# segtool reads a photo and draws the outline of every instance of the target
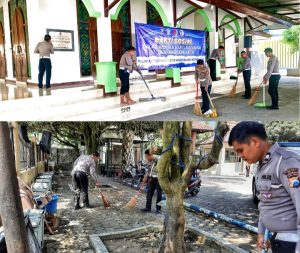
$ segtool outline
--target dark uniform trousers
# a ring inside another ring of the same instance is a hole
[[[276,234],[277,233],[274,233],[271,239],[271,245],[272,253],[295,253],[296,247],[296,243],[294,242],[288,242],[279,240],[275,240]]]
[[[130,73],[127,72],[127,71],[120,69],[119,72],[119,77],[121,81],[121,89],[120,93],[121,95],[125,95],[125,93],[129,92],[129,79]]]
[[[146,208],[150,210],[151,210],[152,202],[152,200],[155,190],[157,191],[157,197],[156,206],[156,210],[160,210],[161,208],[161,206],[157,205],[162,199],[162,192],[161,188],[159,184],[158,178],[154,177],[150,177],[150,179],[148,183],[147,197],[146,204]]]
[[[201,87],[202,97],[203,102],[202,103],[202,110],[205,112],[209,110],[210,109],[210,105],[209,100],[207,93],[205,89],[205,87]],[[208,94],[212,93],[211,92],[212,85],[209,85],[208,88]]]
[[[269,87],[268,91],[270,96],[271,96],[272,103],[272,107],[278,107],[278,99],[279,101],[278,89],[279,79],[280,81],[281,77],[280,75],[272,75],[269,80]]]
[[[245,88],[245,96],[246,98],[250,98],[251,96],[251,83],[250,85],[251,77],[251,70],[247,70],[243,71],[243,76]]]
[[[43,77],[46,70],[46,88],[50,88],[51,72],[52,67],[51,60],[50,58],[40,58],[39,63],[39,69],[38,82],[38,86],[39,88],[43,88]]]
[[[84,193],[83,194],[83,204],[85,205],[89,205],[88,190],[88,178],[86,173],[81,171],[76,171],[72,177],[73,185],[75,192],[74,200],[77,206],[79,206],[80,198],[80,192]]]
[[[212,81],[217,81],[216,74],[216,60],[214,59],[209,59],[208,64],[210,69],[210,73]]]

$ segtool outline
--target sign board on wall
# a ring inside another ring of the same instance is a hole
[[[47,29],[46,31],[51,37],[51,41],[54,47],[54,50],[57,51],[74,51],[74,31],[68,30],[51,29]]]
[[[141,69],[145,69],[149,70],[170,68],[191,67],[196,65],[197,60],[201,59],[205,60],[206,52],[206,33],[202,31],[169,27],[165,27],[154,25],[148,25],[135,23],[137,50],[137,63]]]

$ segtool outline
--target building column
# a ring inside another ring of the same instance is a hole
[[[131,37],[132,45],[136,47],[136,40],[135,27],[135,23],[138,23],[147,24],[146,2],[147,1],[135,0],[130,0],[130,8],[131,26]]]
[[[28,81],[30,80],[31,83],[37,84],[38,82],[38,71],[39,55],[34,53],[35,48],[38,42],[45,40],[44,39],[44,35],[47,33],[44,30],[44,34],[36,31],[41,31],[40,24],[42,23],[40,22],[41,18],[39,14],[40,10],[39,4],[39,0],[30,0],[32,1],[27,1],[27,14],[28,22],[29,50],[29,54],[31,70],[31,77]]]
[[[225,147],[223,147],[220,152],[219,159],[219,164],[217,166],[216,171],[216,175],[220,175],[224,174],[222,172],[222,168],[225,162]]]
[[[7,74],[7,78],[10,79],[14,79],[13,74],[13,63],[12,59],[13,59],[12,53],[11,36],[11,32],[10,34],[11,29],[10,25],[9,12],[8,0],[4,0],[3,2],[3,6],[4,24],[5,42],[5,52],[6,60]]]
[[[97,81],[97,85],[102,88],[104,92],[104,96],[109,95],[117,95],[116,71],[116,62],[113,62],[112,49],[112,40],[111,21],[110,17],[101,17],[97,19],[98,41],[99,62],[95,63],[96,65]]]
[[[165,75],[167,80],[171,80],[172,84],[172,87],[177,87],[181,86],[181,69],[179,68],[167,68],[165,71]],[[174,11],[178,11],[176,10],[174,10],[174,7],[171,0],[169,3],[171,7],[168,11],[170,12],[168,16],[170,17],[170,23],[172,27],[175,27],[174,20]],[[178,6],[177,7],[178,9]]]

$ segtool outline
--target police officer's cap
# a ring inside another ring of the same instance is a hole
[[[272,53],[273,51],[273,49],[271,48],[266,48],[264,51],[264,52],[268,52]]]

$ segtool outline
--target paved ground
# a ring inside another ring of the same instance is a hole
[[[143,193],[138,203],[137,209],[131,210],[127,210],[123,208],[124,204],[128,202],[131,197],[135,195],[136,191],[113,180],[108,178],[103,178],[102,182],[106,184],[110,184],[117,187],[117,189],[108,189],[104,191],[112,204],[112,208],[108,209],[104,209],[101,201],[98,197],[96,190],[90,190],[90,203],[96,207],[92,209],[82,209],[78,211],[73,211],[73,206],[72,193],[68,190],[67,183],[71,182],[71,177],[66,177],[62,178],[56,175],[54,189],[59,194],[58,216],[62,219],[60,229],[53,235],[45,235],[45,246],[47,253],[52,253],[57,252],[61,253],[65,252],[88,253],[94,252],[91,247],[88,240],[88,235],[131,228],[137,228],[145,225],[154,224],[162,224],[164,213],[157,215],[153,213],[142,213],[139,209],[145,207],[145,196]],[[224,211],[225,214],[234,214],[238,212],[238,217],[248,219],[247,209],[252,206],[251,199],[249,194],[244,194],[244,190],[245,181],[227,180],[209,178],[203,177],[204,181],[201,192],[198,196],[186,199],[187,202],[200,204],[204,207],[216,211]],[[257,252],[255,248],[255,243],[256,235],[247,231],[225,223],[220,222],[201,214],[199,215],[186,211],[186,218],[187,224],[201,229],[214,235],[222,238],[251,252]],[[229,189],[233,189],[233,185],[237,189],[237,193],[230,192]],[[254,207],[252,205],[254,215],[255,215]],[[238,203],[234,204],[236,198]]]
[[[216,107],[219,114],[218,120],[229,120],[240,121],[245,120],[274,121],[278,120],[287,121],[300,120],[300,83],[300,79],[295,77],[282,77],[279,88],[279,98],[280,96],[279,104],[280,110],[271,111],[264,109],[260,109],[247,105],[248,100],[241,98],[242,94],[238,94],[236,99],[225,97],[214,100],[215,107]],[[149,121],[168,121],[197,120],[201,119],[206,120],[202,117],[200,117],[193,114],[193,106],[187,106],[181,108],[138,119],[138,120]],[[266,89],[266,100],[267,104],[271,104],[271,101]],[[257,101],[261,103],[263,94],[262,88]]]

